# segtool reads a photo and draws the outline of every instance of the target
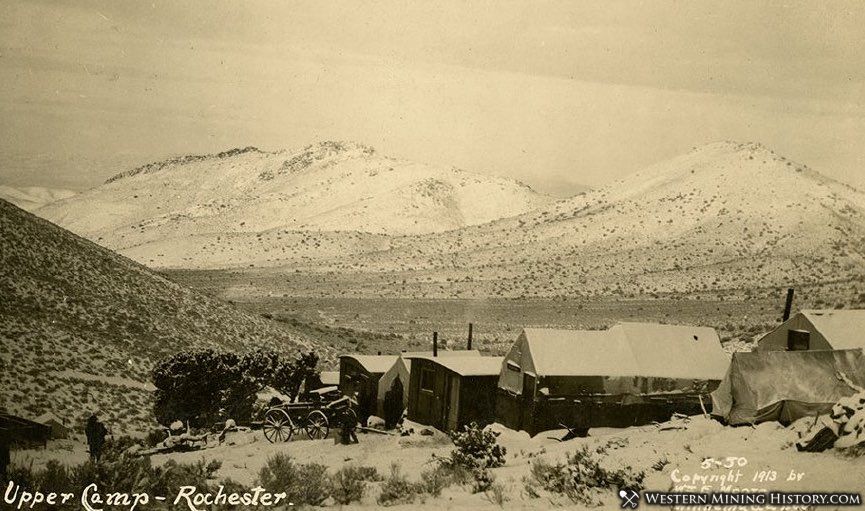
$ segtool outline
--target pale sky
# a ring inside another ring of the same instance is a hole
[[[543,191],[564,190],[570,183],[597,186],[655,162],[716,140],[758,141],[825,174],[865,189],[865,3],[717,1],[575,2],[280,1],[268,2],[32,1],[6,0],[0,13],[0,184],[32,185],[85,189],[126,168],[177,154],[208,153],[251,144],[264,149],[297,148],[319,140],[353,140],[373,145],[384,154],[519,179]]]

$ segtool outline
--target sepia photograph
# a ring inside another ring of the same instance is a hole
[[[562,0],[523,1],[312,0],[5,0],[0,18],[0,510],[185,511],[323,509],[612,509],[767,510],[865,509],[865,3],[856,1]]]

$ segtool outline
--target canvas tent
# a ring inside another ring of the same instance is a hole
[[[713,409],[712,413],[732,425],[751,424],[767,421],[777,421],[787,424],[805,416],[814,416],[828,413],[838,399],[854,394],[855,390],[838,377],[838,373],[844,374],[856,385],[865,387],[865,357],[860,349],[846,350],[773,351],[734,353],[727,375],[712,395]]]
[[[524,329],[506,356],[498,384],[497,419],[512,429],[521,429],[533,434],[565,424],[581,429],[602,426],[627,426],[668,419],[673,412],[700,413],[700,397],[714,389],[725,374],[729,361],[721,346],[717,333],[712,328],[638,323],[620,323],[606,331],[591,331],[544,329]]]
[[[344,355],[340,356],[339,389],[344,395],[353,396],[356,392],[358,401],[358,417],[363,422],[376,411],[376,402],[378,387],[378,382],[382,375],[395,363],[397,356],[393,355]]]
[[[821,350],[865,348],[865,310],[804,310],[796,314],[760,339],[758,343],[757,351],[795,350]]]
[[[388,392],[398,393],[401,397],[402,409],[408,408],[408,388],[410,380],[410,363],[408,359],[413,357],[432,356],[431,350],[424,352],[402,352],[392,366],[383,374],[378,383],[377,400],[377,415],[386,419],[385,406],[385,398]],[[480,352],[476,350],[437,350],[437,357],[449,357],[480,356]]]
[[[421,356],[410,358],[411,364],[408,405],[408,418],[413,421],[434,427],[444,431],[456,430],[472,422],[485,425],[495,421],[495,390],[502,364],[503,357],[468,356],[464,357],[443,357]]]

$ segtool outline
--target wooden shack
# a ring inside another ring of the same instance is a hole
[[[690,414],[701,413],[701,398],[708,407],[710,393],[722,380],[729,365],[729,358],[722,349],[717,333],[712,328],[638,323],[621,323],[608,330],[594,331],[540,329],[524,329],[506,356],[498,383],[497,420],[506,426],[534,434],[566,425],[583,431],[599,426],[624,427],[666,420],[675,412]]]
[[[411,365],[409,359],[414,357],[433,356],[433,351],[402,352],[393,365],[380,379],[378,384],[377,411],[379,416],[388,420],[385,411],[385,399],[389,392],[399,395],[402,405],[400,412],[408,407],[408,393]],[[463,357],[468,356],[477,357],[482,356],[478,350],[437,350],[436,357]]]
[[[45,446],[51,437],[51,429],[50,427],[32,420],[0,411],[0,436],[5,441],[22,447]]]
[[[475,356],[455,357],[418,356],[408,358],[411,364],[408,399],[408,419],[444,431],[456,430],[472,422],[484,425],[495,422],[495,407],[496,387],[501,369],[503,358]]]
[[[394,355],[341,355],[340,359],[339,380],[339,388],[342,393],[349,396],[357,395],[358,403],[358,417],[363,422],[371,415],[375,414],[379,378],[392,367],[398,357]]]

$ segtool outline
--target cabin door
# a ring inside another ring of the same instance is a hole
[[[534,374],[527,373],[523,373],[523,380],[520,411],[520,429],[529,430],[532,425],[533,410],[537,380]]]

